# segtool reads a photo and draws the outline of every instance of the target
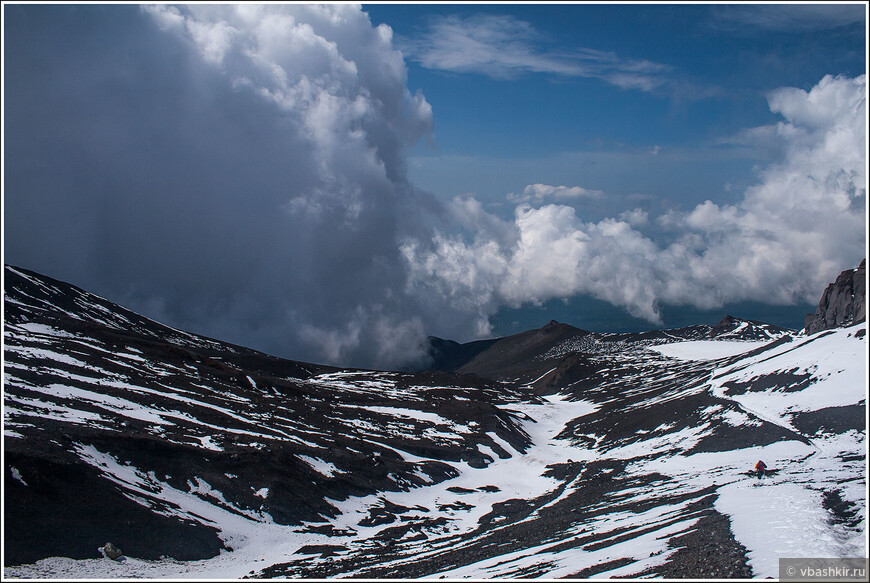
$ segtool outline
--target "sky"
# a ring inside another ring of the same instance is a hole
[[[52,5],[4,3],[3,261],[73,283],[167,324],[289,358],[342,365],[388,368],[420,364],[427,334],[464,341],[537,327],[554,318],[588,329],[644,329],[716,320],[726,313],[792,325],[815,306],[826,284],[866,256],[866,7],[863,3],[810,5],[760,4],[326,4]]]

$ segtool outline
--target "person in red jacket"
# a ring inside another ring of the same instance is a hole
[[[756,474],[759,479],[763,477],[765,473],[767,467],[765,463],[763,461],[759,460],[755,466],[755,470]]]

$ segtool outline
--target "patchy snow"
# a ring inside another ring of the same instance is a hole
[[[222,447],[216,443],[213,436],[207,435],[205,436],[199,436],[198,438],[203,448],[213,451],[224,451]]]
[[[76,339],[76,336],[65,331],[52,327],[46,325],[33,322],[27,322],[23,323],[17,324],[15,326],[26,331],[30,334],[40,336],[51,336],[61,338]]]
[[[766,341],[707,340],[697,340],[654,345],[646,347],[650,350],[671,358],[683,360],[712,360],[734,356],[747,352],[768,344]]]
[[[4,420],[3,432],[3,436],[7,438],[24,438],[24,436],[12,429],[12,425],[5,422]],[[18,424],[19,427],[23,427],[27,425],[22,424]]]
[[[13,416],[18,420],[18,427],[39,426],[39,419],[48,419],[83,425],[94,424],[98,426],[105,423],[106,419],[99,414],[83,411],[79,408],[69,407],[35,399],[4,394],[4,415]],[[33,423],[26,423],[22,421],[28,418],[35,418]],[[4,435],[10,435],[10,433],[4,429]]]
[[[438,425],[454,426],[453,422],[434,413],[412,409],[388,406],[358,405],[359,408],[385,415],[402,417],[415,420],[423,421]]]
[[[600,379],[621,389],[592,402],[595,388],[579,402],[556,394],[537,404],[501,400],[497,408],[516,413],[532,444],[522,454],[488,425],[458,423],[431,411],[428,392],[439,387],[407,386],[398,374],[363,371],[332,372],[294,381],[304,388],[316,385],[320,397],[302,396],[329,410],[322,417],[367,440],[370,446],[395,451],[410,467],[409,474],[391,473],[388,478],[402,489],[327,501],[337,510],[321,521],[291,526],[275,524],[264,508],[272,500],[261,476],[244,493],[256,497],[253,508],[237,507],[219,490],[191,472],[176,486],[90,445],[78,445],[73,451],[134,502],[155,512],[215,528],[231,551],[203,561],[79,560],[51,558],[29,565],[4,568],[4,577],[117,579],[140,578],[239,578],[277,563],[329,561],[300,551],[306,544],[345,547],[340,553],[361,556],[398,525],[413,527],[394,538],[403,544],[383,565],[393,568],[448,551],[458,543],[472,545],[511,525],[537,520],[589,484],[577,474],[555,475],[604,461],[600,476],[621,486],[603,493],[563,529],[507,552],[465,564],[453,563],[427,578],[570,577],[589,565],[621,564],[594,576],[598,578],[630,576],[666,562],[675,551],[671,538],[696,527],[698,492],[716,492],[714,508],[729,518],[735,538],[748,549],[748,559],[756,577],[777,577],[779,556],[866,556],[866,437],[862,430],[803,439],[789,421],[793,413],[863,403],[866,398],[866,340],[854,328],[795,338],[776,346],[764,342],[729,340],[682,341],[621,352],[610,345]],[[4,434],[21,437],[12,427],[38,427],[45,419],[116,429],[128,420],[147,423],[151,432],[214,452],[239,435],[265,440],[245,446],[265,449],[277,440],[303,445],[308,455],[294,454],[324,478],[346,479],[322,445],[300,437],[329,435],[306,419],[268,415],[249,401],[250,387],[274,399],[247,374],[241,396],[204,384],[182,383],[172,388],[172,374],[191,376],[198,369],[156,365],[138,355],[110,351],[42,324],[26,323],[10,328],[39,346],[7,345],[18,358],[3,382],[21,391],[4,397]],[[412,434],[433,444],[466,439],[489,459],[485,468],[443,459],[457,475],[435,484],[426,473],[433,459],[403,451],[401,437]],[[703,403],[680,418],[670,417],[614,434],[583,427],[583,417],[614,404],[616,416],[692,397]],[[755,429],[770,422],[790,431],[794,438],[745,449],[688,454],[703,438]],[[64,381],[39,384],[26,381],[32,362],[54,362]],[[853,512],[856,525],[843,526],[822,502],[833,492]],[[80,300],[92,320],[111,324],[130,320],[93,302]],[[528,515],[499,514],[509,501],[535,501],[536,507]],[[764,460],[773,473],[760,480],[746,475],[758,459]],[[390,522],[371,520],[397,506],[407,510]],[[342,577],[365,576],[366,565],[341,572]],[[423,485],[406,489],[407,474],[417,475]],[[10,466],[11,480],[28,485],[17,468]],[[629,359],[636,372],[618,366],[617,358]],[[152,379],[137,386],[133,370]],[[573,440],[556,437],[573,425]],[[590,532],[597,537],[593,544],[580,543]],[[100,350],[100,357],[87,359],[87,350]],[[759,354],[733,358],[765,346]],[[112,372],[94,365],[106,362]],[[167,400],[151,405],[157,395]]]
[[[708,423],[699,426],[687,427],[675,432],[669,433],[608,450],[601,457],[608,459],[627,460],[657,454],[689,450],[707,434],[710,425]]]
[[[113,379],[103,372],[105,378],[99,379],[84,377],[65,371],[65,378],[121,390],[133,397],[139,398],[137,394],[151,394],[176,401],[195,408],[206,408],[248,426],[259,427],[272,434],[239,429],[226,424],[221,426],[201,421],[187,412],[159,409],[149,404],[65,384],[52,383],[46,386],[39,386],[25,383],[18,379],[11,379],[11,383],[24,387],[30,392],[41,393],[54,399],[73,400],[77,402],[86,402],[110,416],[114,415],[155,425],[172,425],[179,421],[203,427],[207,436],[216,431],[274,439],[276,434],[289,441],[306,444],[304,440],[273,427],[265,427],[255,420],[209,402],[180,395],[172,389],[161,391]],[[78,422],[77,416],[90,421],[103,421],[107,420],[98,414],[47,401],[11,395],[7,395],[7,399],[22,406],[16,410],[16,414]],[[197,438],[205,448],[215,450],[220,447],[209,439]],[[68,357],[66,362],[73,362]]]
[[[526,383],[526,386],[531,386],[538,381],[542,379],[546,376],[557,369],[554,367],[544,373],[537,378]]]
[[[761,424],[760,420],[750,417],[744,413],[738,410],[728,410],[720,413],[721,418],[730,425],[735,426],[756,426]]]

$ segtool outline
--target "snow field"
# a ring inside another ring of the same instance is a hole
[[[730,518],[735,538],[748,549],[749,563],[757,577],[779,577],[777,560],[781,557],[866,557],[866,436],[864,432],[850,431],[842,434],[814,436],[809,446],[796,440],[782,441],[765,446],[723,452],[680,455],[632,463],[625,471],[640,474],[656,472],[672,477],[680,490],[688,491],[714,484],[719,485],[715,508]],[[803,337],[714,371],[708,388],[714,395],[735,402],[745,411],[772,423],[794,430],[788,420],[789,414],[796,411],[813,411],[827,407],[863,403],[866,397],[865,340],[854,335],[863,325],[810,337]],[[728,396],[723,385],[728,381],[748,382],[766,375],[775,375],[784,371],[809,373],[818,380],[800,391],[784,392],[773,389]],[[857,512],[857,528],[846,528],[822,505],[823,492],[835,492]],[[759,480],[744,475],[761,458],[775,474]],[[738,411],[726,411],[723,416],[726,422],[735,426],[751,423],[750,417]]]
[[[790,427],[785,417],[789,413],[800,411],[812,411],[828,407],[857,404],[866,398],[867,372],[864,363],[867,350],[866,335],[858,339],[854,334],[860,329],[865,328],[865,323],[853,327],[835,330],[808,337],[804,336],[714,372],[711,388],[714,395],[733,400],[762,417]],[[772,390],[756,391],[730,396],[726,395],[728,382],[747,382],[766,375],[775,375],[790,371],[794,374],[810,374],[816,381],[800,391],[790,392]]]

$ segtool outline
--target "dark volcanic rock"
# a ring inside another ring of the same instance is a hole
[[[519,379],[526,382],[534,379],[542,369],[545,371],[552,366],[543,357],[554,346],[565,341],[587,336],[589,332],[556,321],[552,321],[541,328],[498,339],[487,348],[457,370],[461,373],[472,373],[486,378],[503,379]]]
[[[79,463],[50,461],[37,454],[10,453],[7,449],[5,462],[19,473],[27,485],[6,477],[4,491],[4,555],[5,565],[35,562],[48,556],[63,556],[81,559],[99,558],[98,550],[109,537],[140,559],[157,559],[164,554],[179,560],[197,560],[213,556],[225,548],[214,529],[191,521],[177,520],[154,513],[126,497],[92,467]]]
[[[821,297],[817,310],[814,314],[807,314],[805,328],[807,334],[813,334],[824,330],[852,325],[866,320],[866,276],[865,267],[866,259],[863,259],[857,269],[844,270],[836,279],[834,283],[828,285]]]
[[[729,315],[727,315],[708,331],[707,337],[711,339],[746,340],[770,340],[788,335],[791,331],[783,327],[753,320],[746,320]]]
[[[518,415],[500,406],[538,400],[529,391],[474,378],[435,372],[407,374],[341,369],[284,360],[249,349],[169,328],[71,285],[25,270],[6,266],[4,286],[4,438],[5,565],[29,563],[51,556],[93,558],[108,539],[136,558],[192,560],[216,556],[224,547],[215,523],[160,497],[171,489],[179,496],[194,496],[228,513],[258,521],[266,514],[277,524],[323,523],[338,512],[332,503],[377,492],[400,491],[453,478],[458,471],[447,462],[463,462],[482,468],[495,461],[478,450],[480,445],[508,458],[531,444]],[[388,508],[373,520],[397,520],[398,508]],[[121,481],[110,472],[123,472]]]
[[[594,373],[595,367],[579,353],[563,348],[593,341],[595,334],[553,320],[539,329],[531,330],[506,337],[470,342],[462,344],[434,337],[429,337],[427,350],[432,363],[430,370],[453,371],[486,379],[518,383],[532,389],[536,394],[553,394],[570,384],[585,379]]]
[[[638,577],[661,577],[670,579],[693,578],[703,577],[713,579],[740,578],[751,578],[753,573],[747,562],[746,548],[735,540],[730,528],[730,519],[714,510],[708,510],[695,527],[685,534],[671,540],[670,546],[677,549],[666,564],[636,575]]]
[[[829,407],[813,411],[794,413],[791,420],[793,426],[806,435],[815,435],[819,433],[843,433],[850,430],[863,430],[866,426],[866,405],[860,404],[835,407]]]
[[[122,557],[123,553],[114,545],[110,542],[108,542],[103,546],[103,551],[106,557],[114,560],[118,560]]]

